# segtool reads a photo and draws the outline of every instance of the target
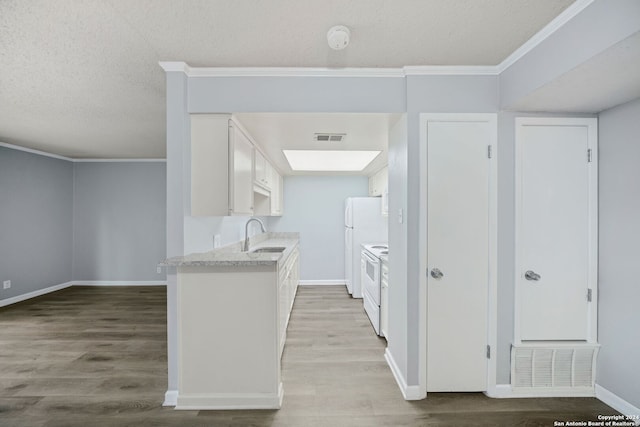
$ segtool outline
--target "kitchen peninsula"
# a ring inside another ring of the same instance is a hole
[[[176,409],[259,409],[280,408],[283,396],[280,361],[286,337],[286,331],[298,284],[299,272],[298,251],[299,233],[264,233],[250,238],[249,251],[243,251],[241,242],[207,252],[166,259],[161,265],[177,268],[178,364],[178,395]]]

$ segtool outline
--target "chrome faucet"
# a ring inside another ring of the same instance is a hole
[[[245,238],[244,240],[243,251],[246,252],[249,250],[249,239],[248,230],[250,222],[255,221],[257,221],[260,225],[262,233],[266,232],[266,229],[263,222],[258,218],[251,218],[246,222],[245,229]]]

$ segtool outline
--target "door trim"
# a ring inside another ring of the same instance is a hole
[[[427,396],[427,271],[427,126],[429,122],[484,122],[490,125],[492,153],[490,161],[489,176],[489,236],[488,319],[487,342],[491,349],[491,356],[488,360],[487,371],[487,394],[496,393],[497,356],[497,243],[498,239],[497,228],[497,180],[498,160],[497,137],[497,114],[491,113],[421,113],[420,118],[419,138],[420,146],[420,157],[419,240],[420,279],[419,287],[419,393],[422,399]]]
[[[588,139],[587,146],[591,151],[591,166],[588,172],[589,198],[588,206],[589,212],[589,257],[588,286],[592,291],[592,303],[589,308],[588,343],[597,343],[597,312],[598,290],[597,281],[598,271],[598,165],[597,118],[549,117],[515,117],[515,237],[514,300],[514,330],[513,341],[516,345],[522,343],[520,332],[519,292],[517,284],[519,279],[519,267],[521,263],[522,251],[521,245],[522,227],[521,215],[522,207],[522,170],[523,152],[521,132],[524,126],[583,126],[587,128]]]

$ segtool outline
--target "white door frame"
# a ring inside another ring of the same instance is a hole
[[[426,397],[427,393],[427,268],[427,130],[428,122],[485,122],[490,124],[491,132],[491,160],[489,174],[489,271],[488,319],[487,342],[491,349],[491,356],[488,360],[487,373],[487,394],[496,395],[496,381],[497,365],[496,361],[497,345],[497,213],[497,170],[498,164],[497,151],[497,114],[489,113],[425,113],[420,115],[420,127],[419,132],[420,154],[419,245],[420,273],[419,296],[419,390],[421,397]]]
[[[598,290],[597,282],[598,272],[598,169],[597,118],[553,117],[515,117],[515,124],[515,249],[514,304],[514,330],[513,343],[517,345],[522,343],[520,332],[519,289],[517,285],[519,280],[522,251],[521,245],[522,227],[521,213],[522,209],[522,171],[523,151],[521,134],[523,126],[541,126],[545,125],[566,126],[583,126],[587,128],[588,140],[588,147],[591,151],[591,165],[588,171],[589,199],[588,205],[589,213],[589,257],[588,286],[592,291],[592,303],[589,310],[588,343],[597,343],[597,312]],[[588,156],[585,152],[585,162]]]

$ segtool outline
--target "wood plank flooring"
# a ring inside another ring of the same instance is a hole
[[[219,427],[242,426],[372,426],[553,426],[555,421],[578,421],[595,420],[598,414],[615,414],[614,410],[593,398],[535,399],[490,399],[479,393],[431,393],[426,401],[404,401],[383,358],[385,341],[375,336],[359,300],[350,299],[343,286],[300,287],[290,322],[283,360],[284,405],[279,411],[178,411],[160,406],[167,387],[166,348],[166,290],[162,287],[75,287],[0,309],[0,427],[79,426],[210,426]]]

